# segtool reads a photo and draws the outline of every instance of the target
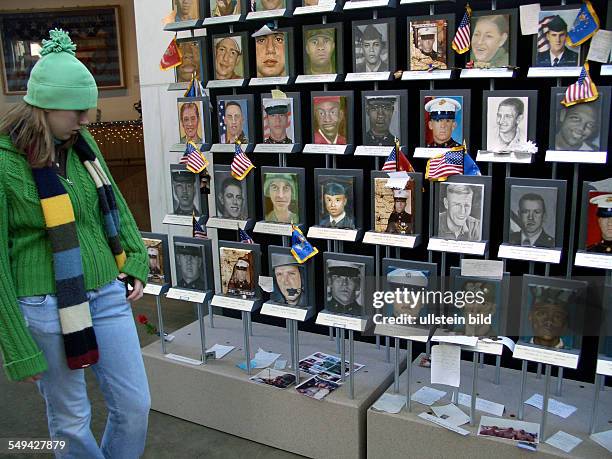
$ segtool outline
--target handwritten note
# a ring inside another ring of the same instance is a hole
[[[459,387],[460,383],[460,359],[461,347],[454,345],[440,344],[431,348],[431,384],[443,384],[455,387]]]

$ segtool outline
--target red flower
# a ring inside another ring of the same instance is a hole
[[[140,314],[142,315],[138,315],[137,318],[138,322],[145,325],[148,324],[148,318],[144,315]]]

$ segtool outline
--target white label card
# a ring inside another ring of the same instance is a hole
[[[335,228],[329,228],[314,226],[309,228],[307,236],[308,238],[312,237],[313,238],[334,240],[349,241],[354,242],[356,239],[358,234],[358,230],[343,229]]]
[[[175,225],[182,226],[189,226],[191,227],[193,223],[191,215],[177,215],[167,214],[163,220],[163,224]]]
[[[159,296],[163,287],[164,286],[160,285],[149,283],[151,284],[147,284],[144,288],[143,293],[155,296]]]
[[[216,143],[211,146],[211,152],[216,153],[214,152],[221,153],[234,153],[235,151],[235,145],[233,144],[228,144]],[[243,151],[246,151],[246,144],[242,144],[241,147]]]
[[[581,67],[533,67],[529,68],[528,73],[528,77],[543,77],[547,78],[564,77],[578,77],[581,71]]]
[[[612,360],[601,359],[597,359],[596,373],[599,374],[607,376],[612,376]]]
[[[560,263],[561,254],[561,250],[530,247],[515,246],[507,244],[503,244],[499,246],[498,257],[501,258],[506,258],[523,260],[557,264]]]
[[[248,12],[246,19],[249,20],[253,20],[269,18],[278,17],[284,15],[286,10],[285,8],[282,9],[268,10]]]
[[[393,147],[385,146],[365,146],[361,145],[356,147],[354,154],[356,156],[381,157],[388,157],[391,152]]]
[[[582,163],[591,164],[605,164],[607,160],[607,151],[571,151],[551,150],[547,150],[545,158],[546,162]]]
[[[294,14],[295,15],[313,14],[318,13],[330,12],[334,10],[336,5],[335,1],[320,1],[318,5],[298,7],[295,9]]]
[[[562,351],[529,346],[528,345],[516,344],[513,354],[514,358],[558,366],[567,368],[576,369],[578,365],[579,355],[575,353],[571,353]]]
[[[391,76],[391,72],[364,72],[360,73],[347,73],[345,80],[346,82],[369,81],[384,81],[389,80],[390,76]]]
[[[303,153],[325,154],[344,155],[349,145],[339,145],[317,144],[306,144],[303,150]]]
[[[492,341],[487,339],[479,339],[475,346],[464,346],[463,350],[483,353],[493,355],[502,355],[503,351],[503,344],[499,342]]]
[[[477,397],[476,400],[476,410],[497,416],[502,416],[504,412],[504,405],[484,399]],[[471,396],[460,392],[458,396],[458,402],[461,406],[471,407]]]
[[[449,422],[444,419],[433,416],[425,412],[422,412],[417,416],[423,419],[431,422],[463,436],[467,436],[470,432]]]
[[[261,310],[261,314],[287,319],[295,320],[303,322],[306,318],[308,313],[308,309],[300,308],[296,308],[288,306],[271,303],[264,303]]]
[[[601,62],[599,63],[607,64],[610,60],[612,44],[612,31],[601,29],[599,29],[592,38],[589,47],[589,52],[586,60]]]
[[[445,420],[445,421],[457,426],[464,425],[470,421],[470,417],[454,404],[446,404],[448,405],[436,406],[432,406],[432,410],[437,417]]]
[[[434,148],[416,147],[414,153],[414,158],[422,158],[429,159],[442,154],[448,150],[444,148]]]
[[[248,300],[237,298],[228,297],[220,295],[215,295],[212,300],[211,305],[224,308],[236,310],[240,311],[253,312],[256,305],[256,301],[252,300]]]
[[[210,80],[205,87],[210,88],[219,88],[238,87],[242,87],[245,83],[245,79],[230,79],[226,80]]]
[[[608,270],[612,270],[612,255],[596,254],[581,252],[576,253],[575,264],[577,266],[581,266],[597,268]]]
[[[198,365],[202,365],[202,361],[183,356],[171,353],[167,354],[165,354],[164,357],[169,359],[188,364],[196,366]]]
[[[170,288],[166,294],[167,298],[185,301],[196,303],[200,304],[204,302],[206,297],[206,292],[202,292],[187,290],[176,288]]]
[[[485,242],[460,241],[435,238],[430,238],[427,249],[430,250],[443,252],[460,253],[476,255],[484,255],[487,243]]]
[[[276,223],[269,223],[261,221],[256,223],[254,228],[254,232],[274,235],[287,236],[292,236],[292,228],[290,224]]]
[[[404,71],[402,75],[402,81],[411,80],[434,80],[451,79],[452,75],[452,70],[434,70],[430,72],[425,70],[421,71]]]
[[[249,82],[249,86],[275,85],[284,85],[288,83],[291,77],[287,76],[288,77],[274,77],[256,78],[252,78]]]
[[[514,75],[514,70],[507,68],[476,68],[472,69],[462,69],[460,76],[462,78],[512,78]]]
[[[503,261],[493,260],[467,259],[463,259],[461,262],[461,276],[488,277],[496,279],[502,279],[503,275]]]
[[[370,0],[362,1],[358,0],[356,1],[352,1],[346,2],[344,6],[344,10],[349,10],[360,9],[381,7],[388,6],[390,0]]]
[[[417,237],[413,235],[402,235],[369,231],[364,234],[363,243],[396,247],[410,248],[414,248]]]
[[[477,154],[476,161],[481,162],[507,163],[530,164],[535,156],[534,154],[528,153],[518,152],[502,153],[483,150],[478,150]]]
[[[323,312],[321,312],[317,315],[316,324],[357,331],[364,331],[368,321],[358,317],[344,316]]]
[[[204,25],[224,24],[225,23],[236,22],[240,20],[240,14],[235,14],[237,15],[231,15],[215,17],[210,17],[205,19],[204,21]]]
[[[283,153],[287,154],[292,152],[295,144],[257,144],[254,151],[256,153]]]
[[[418,390],[411,396],[411,400],[425,405],[430,406],[445,396],[447,393],[443,391],[433,388],[427,386],[423,386]]]
[[[547,412],[558,416],[565,419],[575,412],[577,409],[575,406],[569,405],[552,398],[549,398]],[[542,394],[536,393],[524,402],[525,404],[530,405],[542,411],[543,405],[543,398]]]
[[[571,452],[575,447],[579,445],[582,441],[581,439],[567,433],[563,431],[559,431],[549,438],[544,442],[567,453]]]
[[[240,226],[241,222],[242,223],[246,224],[246,221],[227,219],[216,217],[210,217],[206,223],[207,228],[208,227],[222,229],[237,230]]]
[[[535,4],[523,5],[519,7],[520,13],[520,17],[521,35],[533,35],[538,33],[539,25],[539,15],[541,8],[539,3],[533,3]]]
[[[299,75],[295,82],[296,84],[315,83],[324,83],[335,82],[338,78],[338,74],[321,74],[319,75]]]

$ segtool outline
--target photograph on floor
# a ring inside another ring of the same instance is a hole
[[[266,368],[254,376],[248,378],[255,383],[269,385],[280,389],[284,389],[294,384],[295,382],[295,375],[290,373],[269,368]]]

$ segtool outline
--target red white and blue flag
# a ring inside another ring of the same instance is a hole
[[[254,242],[253,240],[246,231],[240,228],[239,227],[239,232],[240,242],[243,243],[253,244]]]
[[[203,223],[204,215],[198,219],[195,215],[195,211],[192,215],[192,238],[207,239],[207,231]]]
[[[183,155],[178,162],[181,164],[185,164],[187,169],[191,172],[195,174],[202,172],[209,164],[206,159],[200,151],[197,146],[193,141],[189,141],[186,145],[185,151]]]
[[[452,42],[452,47],[458,54],[462,54],[466,52],[470,49],[471,43],[471,23],[470,25],[471,15],[472,11],[469,5],[466,5],[466,10],[455,35]]]
[[[449,176],[454,175],[463,174],[464,156],[463,147],[456,147],[461,149],[447,151],[446,153],[435,157],[428,160],[425,178],[429,180],[438,181],[445,181]]]
[[[231,175],[238,180],[243,180],[254,167],[255,167],[250,160],[242,150],[239,142],[235,142],[235,152],[233,160],[231,164]]]
[[[400,171],[413,172],[415,171],[412,165],[406,156],[402,152],[400,144],[399,139],[396,138],[394,148],[390,154],[387,158],[381,170],[387,172],[393,172]]]
[[[566,108],[579,103],[590,102],[596,100],[599,96],[597,88],[590,78],[588,61],[583,65],[578,81],[567,88],[564,98],[561,102]]]

